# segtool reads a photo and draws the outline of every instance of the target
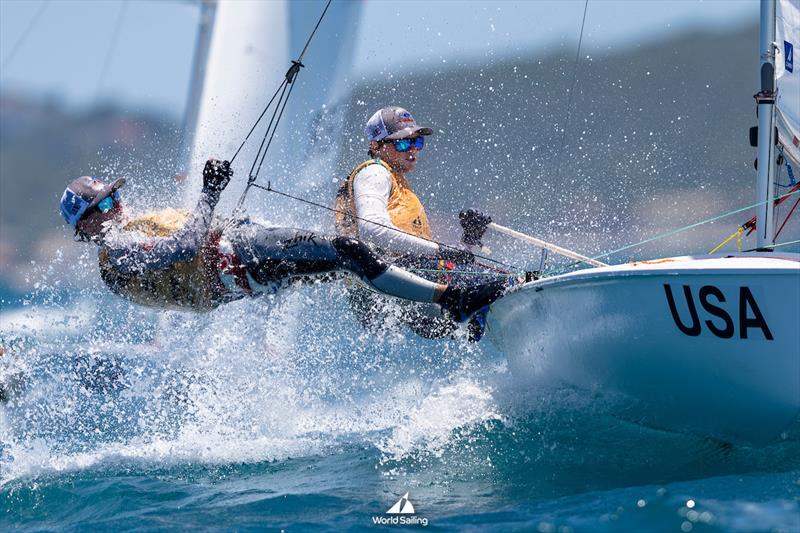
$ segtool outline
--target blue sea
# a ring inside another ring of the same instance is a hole
[[[792,428],[775,444],[761,448],[735,446],[697,436],[663,432],[612,417],[602,409],[603,400],[557,383],[520,383],[508,372],[505,357],[486,339],[476,345],[462,339],[431,342],[393,328],[380,335],[364,332],[350,314],[342,283],[296,288],[262,300],[234,302],[209,314],[157,313],[128,305],[98,289],[56,292],[45,290],[4,304],[0,332],[7,351],[0,368],[8,396],[0,409],[0,531],[378,531],[382,530],[576,532],[800,532],[800,435]],[[386,513],[401,500],[412,503],[414,513]]]

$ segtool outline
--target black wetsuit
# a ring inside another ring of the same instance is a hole
[[[228,284],[213,297],[211,307],[242,297],[268,291],[274,292],[285,282],[298,277],[349,271],[375,290],[397,297],[423,302],[439,302],[462,319],[482,305],[496,298],[503,289],[499,286],[478,287],[467,290],[451,288],[421,278],[383,260],[365,244],[351,237],[331,237],[303,230],[284,228],[272,228],[248,219],[229,221],[218,230],[212,230],[212,214],[220,194],[204,190],[193,213],[179,229],[165,237],[153,237],[134,230],[126,230],[124,223],[113,227],[103,235],[101,242],[101,263],[105,281],[115,292],[135,300],[123,289],[131,287],[140,291],[167,284],[167,292],[171,292],[170,269],[181,263],[192,262],[199,255],[210,251],[213,256],[206,265],[217,265],[217,259],[226,256],[226,247],[230,247],[231,257],[245,274],[260,287],[247,287],[248,283]],[[192,307],[192,297],[177,302],[178,307]],[[159,306],[163,300],[156,299],[145,304]]]

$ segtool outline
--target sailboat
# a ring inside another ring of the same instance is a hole
[[[538,380],[556,380],[602,396],[612,413],[658,428],[699,433],[731,442],[764,443],[776,439],[800,414],[800,255],[782,251],[774,242],[774,183],[779,155],[800,169],[800,73],[793,68],[793,48],[800,40],[800,8],[797,0],[763,0],[762,5],[762,85],[759,97],[758,158],[758,250],[744,253],[662,258],[594,268],[540,279],[520,285],[492,305],[486,317],[490,336],[505,353],[515,377],[534,388]],[[299,19],[298,4],[288,2],[244,3],[224,1],[205,3],[204,26],[199,37],[187,123],[192,157],[188,179],[197,180],[204,157],[232,152],[240,138],[242,124],[257,116],[262,95],[268,94],[276,80],[266,72],[281,72],[290,50],[299,47],[285,36]],[[346,32],[336,40],[334,60],[315,65],[315,84],[307,86],[309,95],[319,95],[313,107],[342,96],[318,90],[340,75],[348,62],[353,32]],[[355,19],[354,4],[345,2],[331,28],[346,27],[338,22]],[[195,182],[187,187],[184,201],[190,206],[197,187]]]
[[[781,162],[800,169],[800,70],[794,61],[794,50],[800,43],[800,0],[762,0],[760,32],[760,91],[756,96],[758,111],[757,248],[751,252],[663,258],[586,269],[540,279],[520,285],[492,305],[486,317],[491,337],[507,356],[511,371],[524,386],[535,387],[543,381],[556,381],[593,394],[614,414],[646,425],[674,431],[695,433],[733,443],[762,444],[777,440],[800,415],[800,254],[785,252],[775,241],[774,207],[776,170]]]

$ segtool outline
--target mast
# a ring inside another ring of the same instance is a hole
[[[761,0],[760,9],[760,75],[761,85],[760,92],[756,95],[758,119],[758,155],[757,200],[759,204],[757,211],[757,247],[761,248],[773,244],[774,228],[773,204],[771,200],[774,196],[774,179],[776,170],[775,108],[776,95],[775,84],[775,32],[776,0]]]

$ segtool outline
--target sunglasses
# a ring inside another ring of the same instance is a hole
[[[420,136],[419,137],[398,139],[390,141],[389,142],[393,143],[394,147],[397,152],[406,152],[414,146],[418,151],[423,149],[425,142],[424,137]]]
[[[113,209],[115,206],[120,204],[121,200],[119,193],[115,191],[112,195],[107,197],[97,204],[96,208],[103,213],[106,213]]]

